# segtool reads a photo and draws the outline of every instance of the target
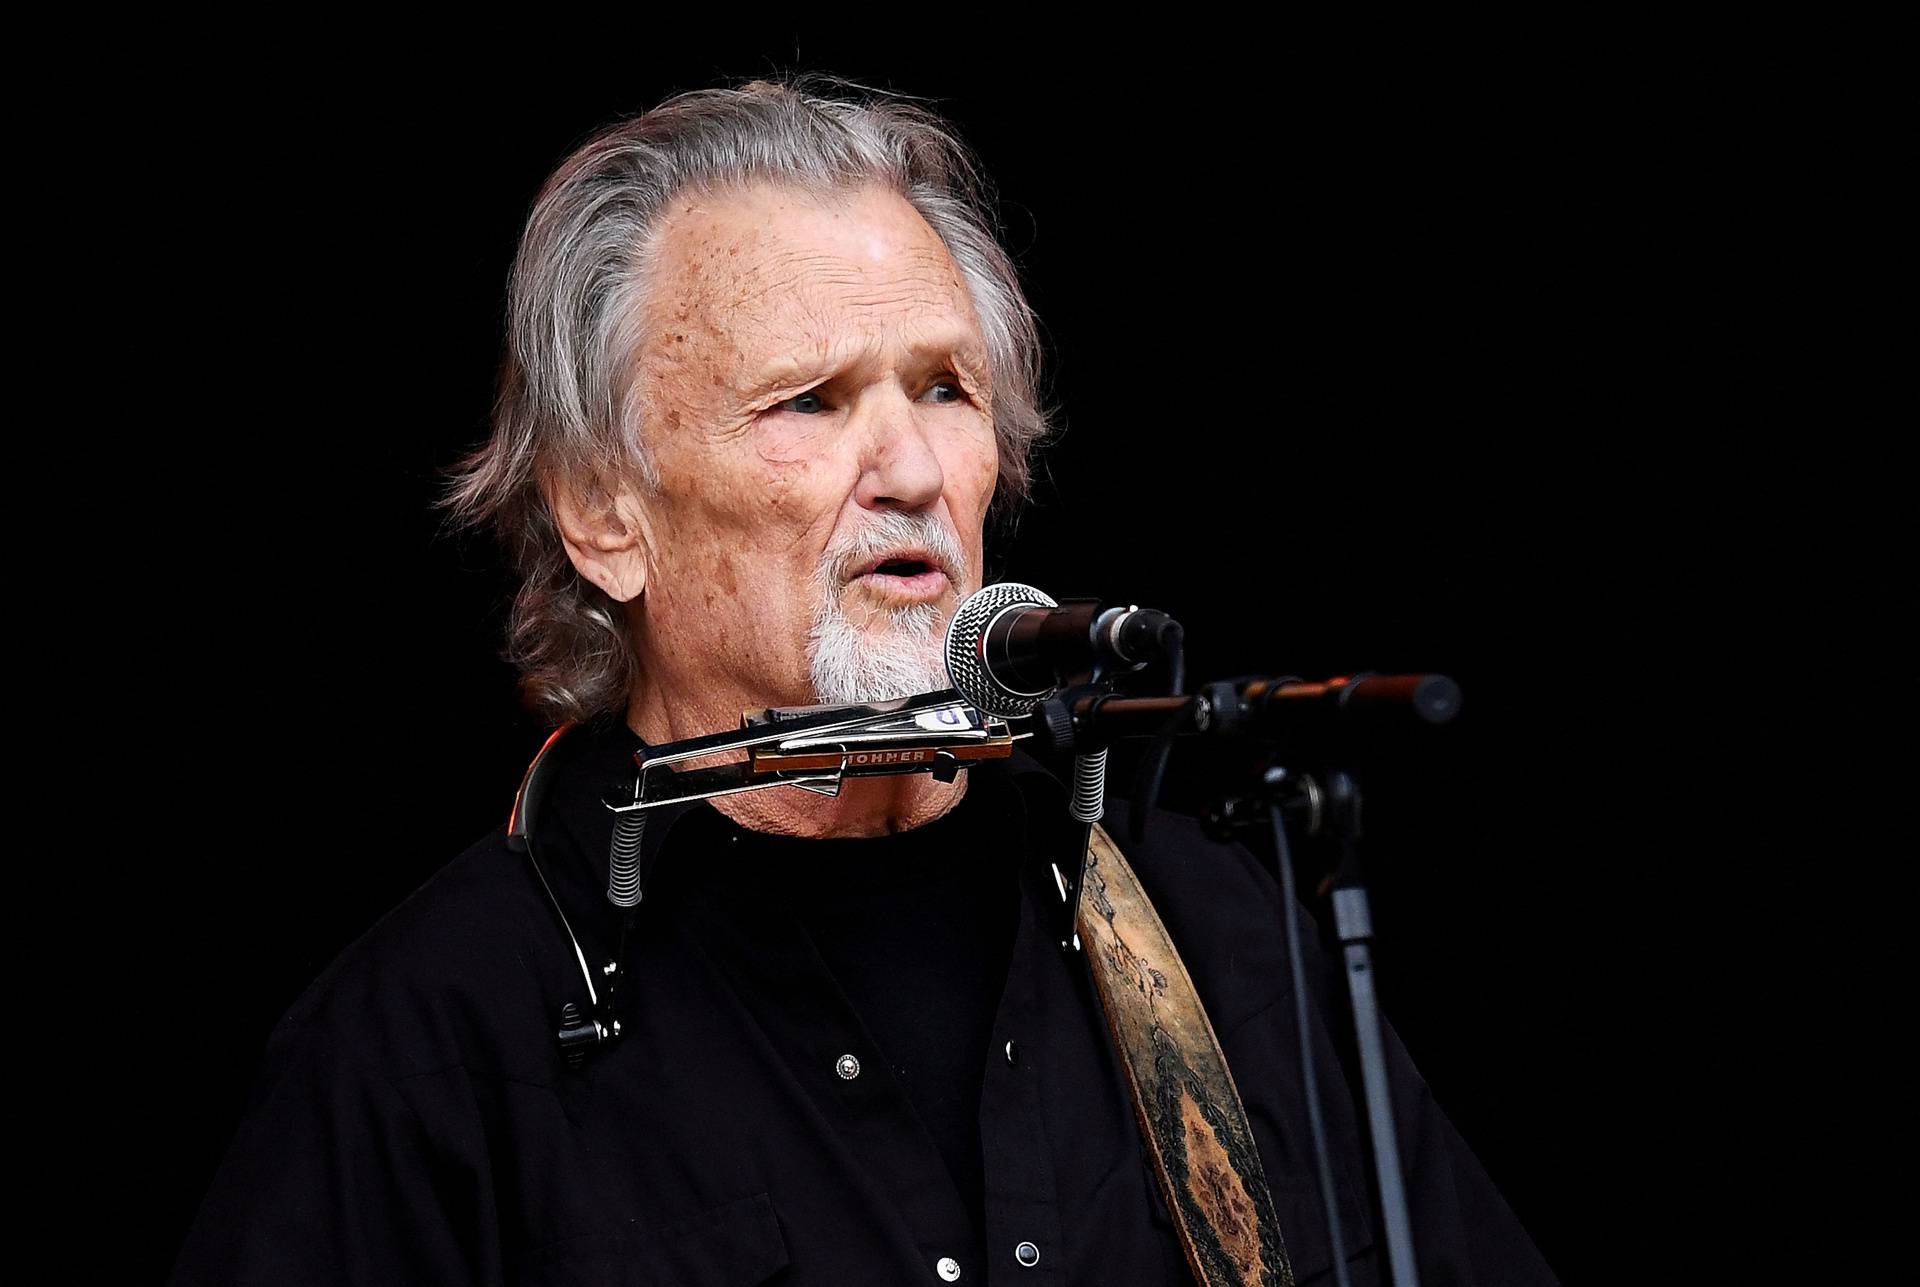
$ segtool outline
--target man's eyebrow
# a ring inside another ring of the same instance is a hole
[[[847,369],[870,364],[875,359],[872,346],[863,347],[850,357],[837,361],[827,346],[813,346],[799,352],[781,356],[762,368],[758,377],[750,381],[745,393],[749,397],[757,397],[780,388],[834,375]],[[967,335],[949,334],[915,342],[908,346],[908,353],[924,362],[952,358],[956,364],[968,368],[961,373],[984,378],[988,355],[982,341]]]

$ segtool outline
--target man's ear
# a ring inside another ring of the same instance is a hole
[[[618,602],[630,602],[641,595],[647,583],[651,552],[638,493],[623,482],[610,489],[598,483],[587,486],[557,482],[547,488],[549,502],[569,558],[581,576],[601,588]]]

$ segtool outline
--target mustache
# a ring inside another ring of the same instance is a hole
[[[906,548],[922,548],[957,588],[967,560],[956,536],[932,514],[887,510],[853,531],[836,538],[823,552],[816,577],[825,588],[837,589],[875,559],[890,552]]]

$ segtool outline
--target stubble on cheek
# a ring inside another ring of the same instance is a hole
[[[708,496],[699,521],[680,527],[670,587],[655,602],[656,624],[691,674],[742,686],[774,700],[805,700],[800,687],[807,675],[807,640],[812,621],[815,533],[803,525],[785,526],[760,503],[757,526],[752,511],[721,510]],[[744,487],[729,499],[748,501]]]

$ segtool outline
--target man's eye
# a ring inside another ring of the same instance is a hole
[[[769,409],[776,412],[789,410],[801,415],[815,415],[826,409],[823,394],[816,389],[801,393],[774,405]],[[940,390],[946,390],[950,396],[932,398],[936,403],[951,404],[966,401],[968,397],[964,388],[955,378],[937,382],[928,389],[928,395],[934,395]]]
[[[772,409],[776,411],[790,409],[802,414],[814,414],[819,410],[824,409],[824,398],[817,390],[809,390],[775,405]]]

